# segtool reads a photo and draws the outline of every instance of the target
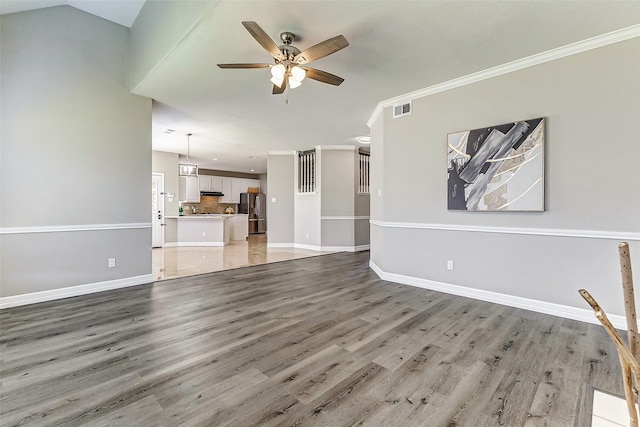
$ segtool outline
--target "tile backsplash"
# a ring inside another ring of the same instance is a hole
[[[205,213],[220,214],[225,213],[225,209],[229,207],[233,208],[235,213],[237,213],[237,204],[227,203],[218,203],[219,196],[201,196],[201,200],[200,203],[183,203],[182,205],[185,215],[192,214],[192,206],[196,207],[198,213]]]

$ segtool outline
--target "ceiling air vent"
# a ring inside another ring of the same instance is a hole
[[[406,115],[411,114],[411,102],[407,103],[393,106],[393,118],[397,118]]]

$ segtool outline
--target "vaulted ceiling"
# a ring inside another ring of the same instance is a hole
[[[380,101],[616,30],[640,24],[640,1],[449,1],[258,1],[226,0],[210,2],[211,6],[135,89],[136,93],[154,99],[153,124],[153,146],[156,150],[187,153],[186,132],[192,132],[191,155],[199,159],[201,167],[247,172],[252,169],[257,173],[266,171],[267,151],[308,149],[316,145],[354,145],[358,136],[368,134],[367,120]],[[301,87],[273,96],[269,69],[230,70],[217,68],[218,63],[253,62],[271,62],[272,58],[241,25],[241,21],[256,21],[278,45],[280,32],[289,31],[297,36],[293,44],[302,50],[336,35],[343,34],[351,45],[309,65],[343,77],[345,82],[338,87],[306,79]],[[117,0],[105,3],[126,4],[129,0]],[[16,3],[38,3],[22,0]]]

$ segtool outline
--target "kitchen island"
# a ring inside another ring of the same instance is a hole
[[[192,214],[194,215],[174,216],[169,216],[165,217],[166,228],[165,233],[165,247],[169,247],[176,246],[180,247],[193,246],[224,246],[229,244],[230,234],[229,221],[232,215],[214,214]]]

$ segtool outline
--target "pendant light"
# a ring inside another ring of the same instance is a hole
[[[198,177],[198,165],[193,163],[190,156],[190,139],[191,133],[186,133],[187,138],[188,150],[187,163],[179,163],[179,176],[193,176]]]

